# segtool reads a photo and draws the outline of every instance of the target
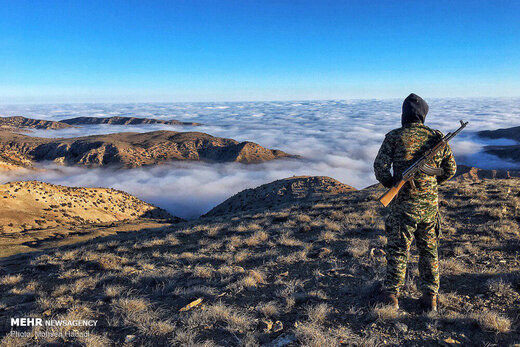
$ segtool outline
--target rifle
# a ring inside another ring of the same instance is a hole
[[[424,154],[413,164],[402,173],[402,178],[391,187],[386,193],[381,196],[379,200],[385,208],[390,203],[399,192],[406,182],[410,182],[413,188],[415,188],[413,178],[417,172],[421,171],[429,175],[434,175],[441,176],[445,171],[441,168],[432,167],[426,163],[433,158],[435,154],[441,150],[449,141],[465,128],[468,122],[459,121],[461,125],[455,132],[446,134],[434,147],[430,149]]]

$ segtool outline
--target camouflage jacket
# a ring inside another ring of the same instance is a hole
[[[415,162],[425,151],[433,147],[443,136],[441,132],[430,128],[420,123],[410,123],[400,128],[392,130],[387,134],[374,162],[374,169],[377,180],[387,187],[392,185],[394,177],[401,177],[402,172]],[[409,183],[405,184],[397,197],[392,203],[401,205],[403,207],[416,208],[421,206],[437,208],[438,194],[438,185],[451,178],[456,173],[456,163],[449,144],[440,150],[428,164],[435,167],[442,167],[445,173],[441,176],[431,176],[421,172],[417,173],[414,178],[416,189],[412,189]],[[392,177],[391,167],[394,175]]]

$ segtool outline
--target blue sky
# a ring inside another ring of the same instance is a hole
[[[51,102],[223,101],[320,99],[385,98],[402,97],[413,91],[426,97],[481,96],[520,96],[520,1],[326,1],[267,1],[211,1],[130,1],[51,1],[0,0],[0,103]]]

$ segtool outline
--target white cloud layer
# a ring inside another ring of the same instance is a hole
[[[130,171],[57,167],[51,164],[42,165],[48,170],[40,173],[0,174],[0,180],[36,179],[59,184],[78,186],[103,186],[124,190],[168,210],[178,216],[191,218],[200,215],[238,191],[292,175],[327,175],[360,189],[376,182],[371,165],[386,132],[400,125],[400,100],[359,100],[347,101],[272,102],[193,104],[120,104],[22,105],[0,105],[0,116],[19,115],[35,118],[57,120],[80,116],[130,116],[200,122],[206,125],[199,127],[185,127],[158,125],[130,126],[100,125],[61,130],[33,131],[34,136],[65,137],[126,131],[148,131],[161,129],[179,131],[201,131],[212,135],[256,142],[266,147],[279,149],[303,156],[303,160],[281,160],[258,165],[186,163],[171,163],[156,167],[135,169]],[[483,146],[490,144],[511,144],[510,140],[483,140],[475,135],[475,131],[520,125],[520,99],[435,99],[430,101],[430,113],[427,118],[427,124],[446,133],[457,128],[459,119],[470,121],[469,126],[451,143],[459,163],[485,168],[512,168],[516,165],[482,153]]]

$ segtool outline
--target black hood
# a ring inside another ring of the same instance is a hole
[[[419,96],[413,93],[404,100],[402,107],[402,125],[413,123],[419,123],[424,124],[425,118],[428,112],[429,108],[427,103]]]

